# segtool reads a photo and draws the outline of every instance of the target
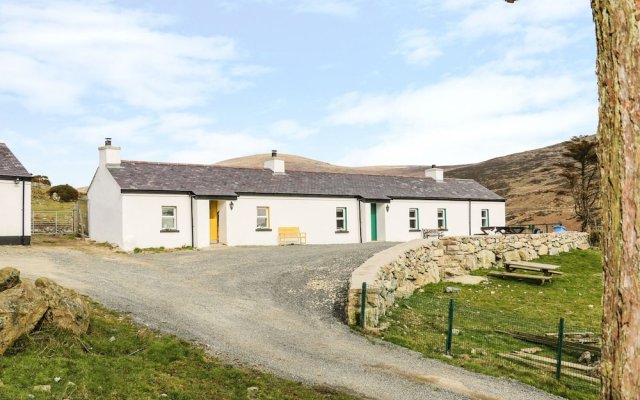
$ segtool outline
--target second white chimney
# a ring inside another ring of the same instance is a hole
[[[111,138],[105,138],[105,145],[98,148],[99,152],[99,166],[118,166],[121,164],[120,147],[112,146]]]
[[[281,175],[285,175],[285,161],[277,157],[277,150],[272,150],[272,157],[264,162],[264,168],[272,170],[274,174]]]
[[[443,182],[444,180],[444,171],[442,168],[438,168],[434,165],[430,168],[425,170],[425,177],[431,178],[435,180],[437,182]]]

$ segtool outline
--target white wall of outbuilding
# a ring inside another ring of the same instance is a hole
[[[13,179],[0,179],[0,237],[27,237],[31,236],[31,182],[21,178],[17,180]]]

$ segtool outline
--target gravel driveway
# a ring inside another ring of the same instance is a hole
[[[139,322],[206,345],[211,353],[221,358],[311,384],[329,386],[368,398],[381,399],[554,399],[558,398],[512,380],[491,378],[465,371],[438,361],[426,359],[417,353],[354,333],[342,322],[347,284],[351,271],[375,253],[392,245],[386,242],[355,245],[215,248],[209,250],[137,255],[120,254],[89,245],[70,248],[39,246],[28,248],[0,246],[0,265],[13,265],[22,270],[24,276],[47,276],[94,298],[109,307],[129,313]]]

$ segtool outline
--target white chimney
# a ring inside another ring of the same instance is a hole
[[[116,147],[111,145],[111,138],[105,138],[105,145],[98,148],[99,152],[99,167],[108,166],[118,166],[121,164],[120,147]]]
[[[285,175],[285,161],[277,157],[277,150],[272,150],[272,157],[264,162],[264,168],[272,170],[274,174],[281,175]]]
[[[433,179],[437,182],[443,182],[444,178],[444,170],[441,168],[437,168],[435,164],[430,168],[425,170],[425,177],[431,178]]]

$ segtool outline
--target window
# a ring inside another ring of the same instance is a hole
[[[412,230],[419,230],[419,210],[416,208],[410,208],[409,211],[409,229]]]
[[[162,206],[162,230],[167,231],[176,230],[177,228],[176,217],[177,219],[177,208],[174,206]]]
[[[487,209],[482,209],[481,212],[481,227],[486,227],[490,226],[489,215],[489,210]]]
[[[446,209],[442,208],[438,208],[440,209],[437,209],[437,225],[438,229],[447,229],[447,224]]]
[[[346,231],[347,229],[347,208],[343,207],[340,207],[336,208],[336,230],[339,231]]]
[[[270,227],[270,212],[269,207],[264,207],[261,206],[257,207],[257,229],[269,229]]]

